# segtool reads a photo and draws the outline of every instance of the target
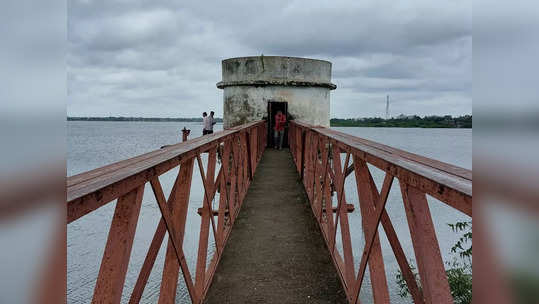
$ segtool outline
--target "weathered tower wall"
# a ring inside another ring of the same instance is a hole
[[[303,58],[270,56],[260,56],[258,57],[244,57],[227,59],[222,61],[222,81],[216,84],[218,88],[224,89],[223,99],[224,103],[224,128],[228,128],[248,122],[265,118],[267,114],[267,102],[288,102],[288,112],[293,118],[302,120],[312,124],[329,127],[330,113],[330,91],[337,87],[331,83],[331,63],[327,61]]]

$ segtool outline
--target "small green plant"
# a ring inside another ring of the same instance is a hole
[[[450,268],[446,270],[448,281],[452,296],[454,300],[454,303],[461,304],[468,304],[472,302],[472,269],[470,263],[464,263],[455,259],[450,263],[448,262],[446,263]]]
[[[454,224],[447,224],[455,233],[460,233],[464,232],[460,239],[455,243],[451,249],[451,253],[458,253],[461,258],[467,260],[465,261],[471,263],[472,253],[472,221],[466,222],[458,222]],[[462,246],[466,246],[469,242],[469,247],[466,248]]]
[[[458,258],[455,256],[451,262],[446,262],[447,267],[446,274],[453,299],[455,304],[470,304],[472,301],[472,221],[458,222],[454,224],[448,224],[454,233],[462,233],[462,235],[456,243],[451,247],[451,253],[458,255]],[[403,298],[410,296],[410,292],[400,270],[396,275],[396,282],[399,288],[399,295]],[[413,263],[410,263],[410,267],[415,278],[418,286],[421,289],[420,277]]]
[[[400,270],[399,270],[397,274],[396,275],[396,281],[399,287],[399,294],[402,298],[406,298],[410,295],[410,291],[406,282]],[[419,288],[421,289],[420,280],[419,274],[418,273],[414,265],[410,262],[409,264],[412,272]]]

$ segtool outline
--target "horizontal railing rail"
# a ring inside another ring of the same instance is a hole
[[[130,303],[139,303],[166,232],[169,236],[161,284],[159,303],[174,303],[180,269],[192,302],[201,303],[205,297],[225,245],[259,161],[266,146],[266,125],[264,121],[257,121],[220,132],[190,140],[67,178],[67,220],[68,224],[117,199],[116,205],[93,296],[93,303],[120,303],[145,186],[150,183],[162,216],[154,235],[130,298]],[[196,270],[194,279],[188,268],[183,250],[183,242],[195,161],[199,169],[204,191],[203,204],[199,210],[201,219]],[[164,195],[159,176],[179,165],[179,171],[168,199]],[[208,245],[210,230],[214,233],[215,250],[208,266]],[[216,195],[216,191],[220,193],[217,211],[212,209],[211,203]],[[222,162],[217,174],[215,174],[218,157]],[[207,152],[207,158],[200,157]]]
[[[307,193],[314,214],[317,220],[350,303],[357,303],[364,279],[367,265],[369,269],[374,303],[389,303],[389,293],[377,228],[382,225],[414,303],[453,303],[446,274],[426,197],[427,194],[472,217],[472,172],[465,169],[323,127],[314,126],[298,121],[291,121],[288,135],[291,152]],[[398,179],[418,268],[421,285],[417,283],[392,223],[385,209],[391,187],[394,179]],[[347,206],[345,179],[354,172],[365,241],[358,272],[355,271],[354,260]],[[378,190],[367,164],[375,166],[385,172],[382,188]],[[337,196],[337,206],[334,217],[331,212],[323,212],[333,208],[332,198],[335,192]],[[336,247],[337,233],[340,229],[342,245],[342,255]],[[344,155],[344,166],[340,157]]]

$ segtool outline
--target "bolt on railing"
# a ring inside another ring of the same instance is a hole
[[[357,303],[367,267],[369,267],[374,303],[389,303],[389,295],[380,242],[377,231],[381,223],[398,263],[404,279],[415,303],[453,303],[446,274],[426,197],[427,194],[472,217],[472,172],[468,170],[326,128],[314,126],[298,121],[291,121],[289,135],[290,149],[302,180],[314,214],[317,220],[348,299],[349,303]],[[396,232],[385,208],[394,178],[398,179],[421,281],[421,289],[417,284]],[[350,223],[348,218],[345,181],[351,173],[355,174],[356,185],[362,222],[362,230],[365,236],[365,246],[362,252],[358,272],[355,271],[353,250],[351,242]],[[379,192],[368,167],[368,163],[384,171],[385,176],[381,190]],[[335,191],[337,198],[336,216],[332,217],[332,212],[322,212],[332,209],[332,196]],[[342,243],[342,255],[335,247],[338,229],[340,230]],[[343,167],[341,157],[344,153],[345,158]]]

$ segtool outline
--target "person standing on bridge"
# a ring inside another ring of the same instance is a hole
[[[207,112],[203,112],[203,134],[201,135],[206,135],[210,133],[207,133],[208,117]]]
[[[285,126],[286,120],[286,116],[279,110],[275,116],[274,137],[274,141],[275,149],[277,149],[281,150],[282,148],[284,133]]]
[[[213,132],[213,127],[216,123],[215,119],[214,118],[214,111],[210,111],[209,120],[209,125],[207,129],[208,130],[208,134],[212,134]]]
[[[203,112],[203,135],[212,134],[213,132],[213,125],[217,124],[216,123],[214,117],[214,112],[212,111],[211,110],[210,115],[209,117],[206,112]]]

